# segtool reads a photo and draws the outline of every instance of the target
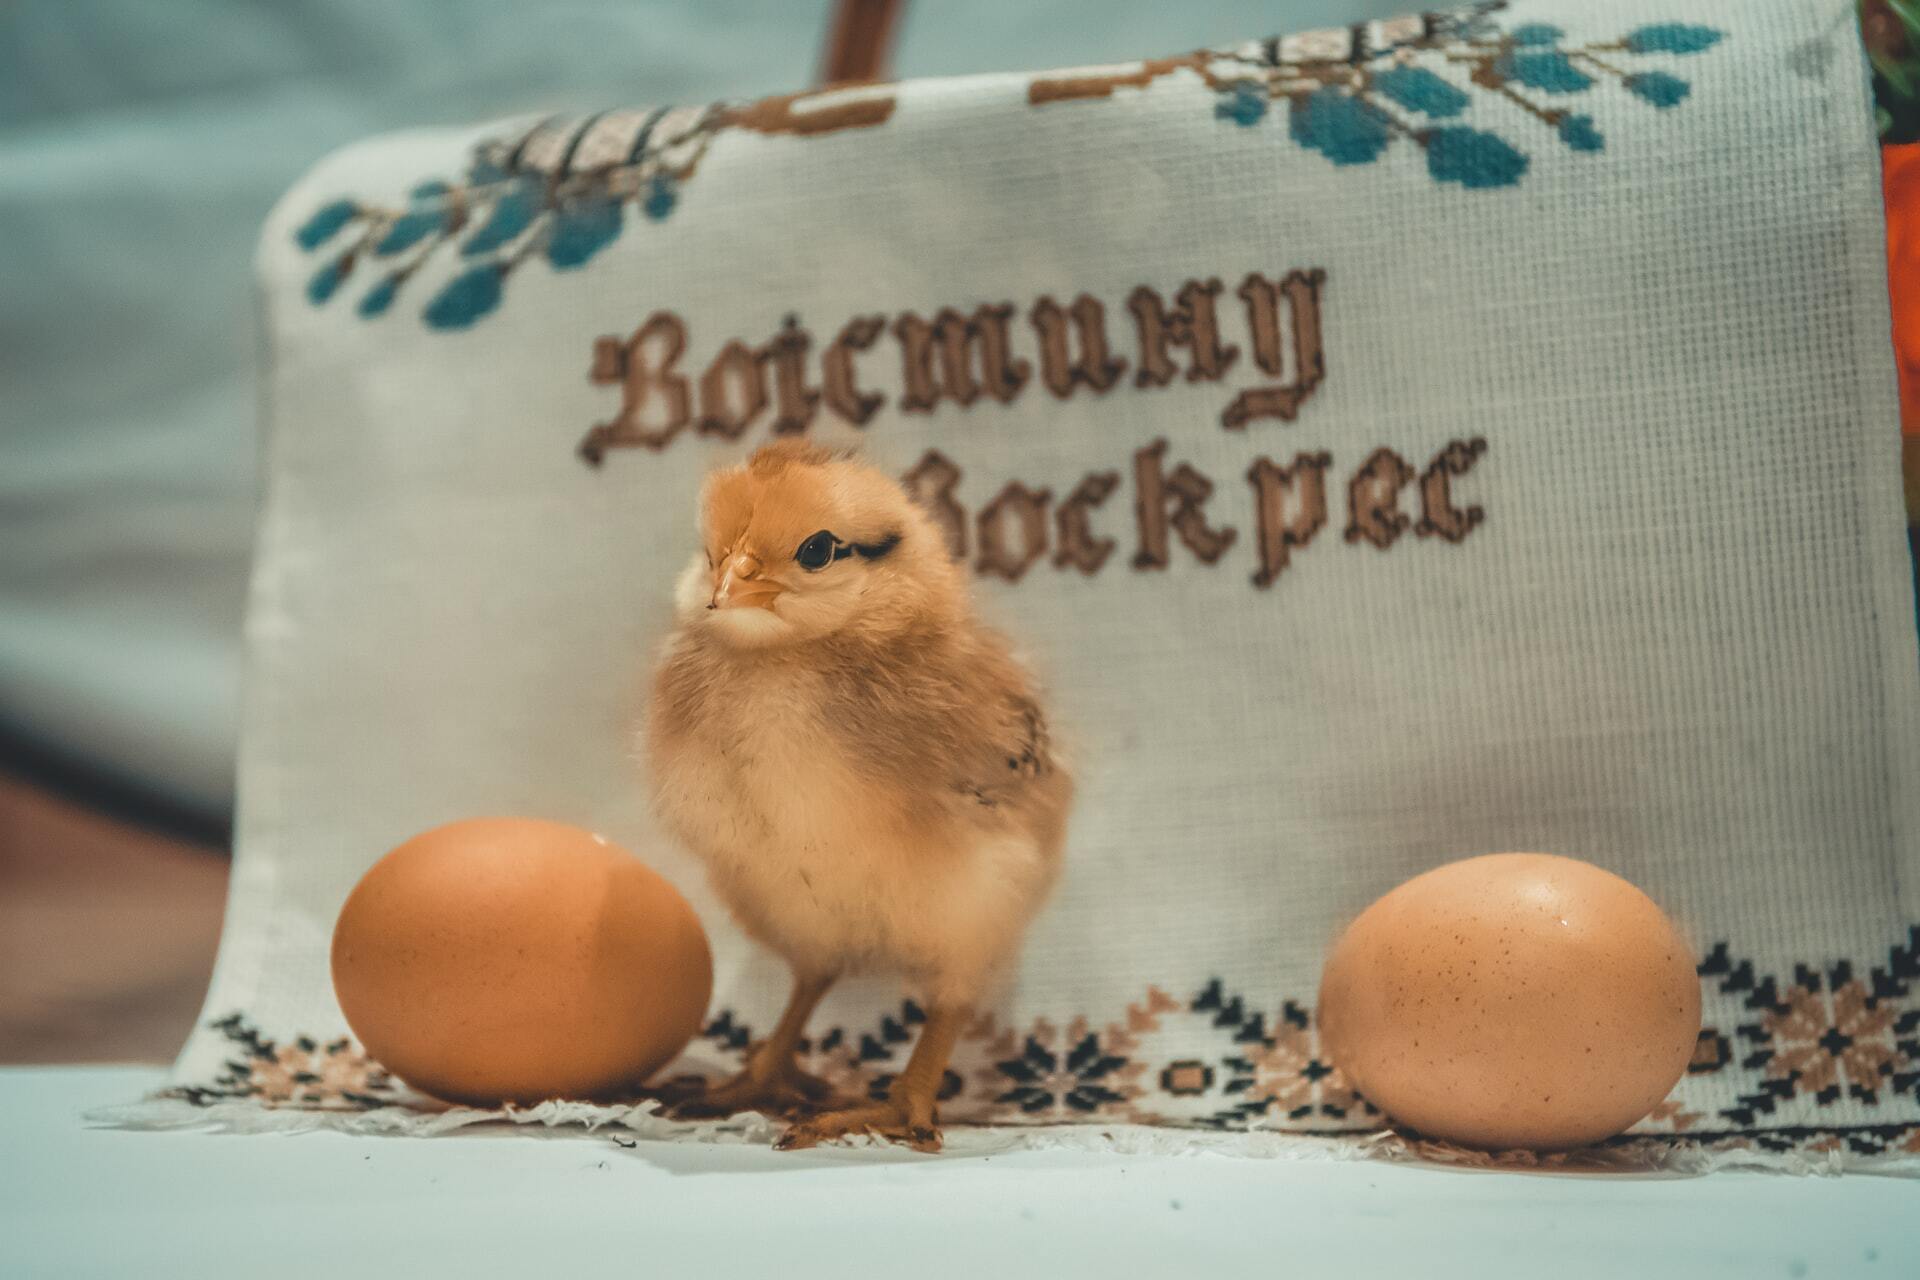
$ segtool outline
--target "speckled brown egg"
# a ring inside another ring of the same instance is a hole
[[[1323,974],[1318,1015],[1324,1050],[1364,1095],[1399,1125],[1429,1136],[1489,1149],[1565,1149],[1597,1142],[1636,1123],[1666,1096],[1688,1065],[1700,1028],[1700,988],[1691,951],[1667,915],[1636,886],[1589,863],[1552,855],[1511,852],[1456,861],[1409,880],[1370,905],[1337,941]]]
[[[690,905],[668,882],[629,853],[576,826],[524,818],[488,818],[457,822],[418,834],[372,866],[347,898],[332,937],[332,971],[336,994],[350,1026],[372,1057],[416,1089],[445,1099],[477,1105],[607,1097],[637,1085],[678,1054],[697,1031],[711,992],[711,957],[706,937]]]

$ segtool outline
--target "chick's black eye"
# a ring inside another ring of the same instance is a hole
[[[829,531],[821,530],[807,538],[796,551],[795,558],[802,568],[812,572],[827,566],[834,558],[837,540]]]

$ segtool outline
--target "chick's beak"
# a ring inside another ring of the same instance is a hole
[[[780,585],[763,577],[761,563],[750,553],[742,552],[728,557],[714,573],[715,589],[708,608],[757,607],[771,609],[774,601],[784,591]]]

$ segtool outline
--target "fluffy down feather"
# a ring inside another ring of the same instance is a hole
[[[937,528],[892,479],[870,466],[804,445],[782,443],[710,478],[701,500],[702,551],[683,574],[677,595],[678,625],[656,669],[646,737],[657,811],[669,829],[706,862],[716,888],[748,933],[786,958],[804,983],[864,970],[899,971],[934,1005],[967,1006],[1011,959],[1056,876],[1073,785],[1053,746],[1040,698],[1005,640],[974,617],[963,568],[952,561]],[[823,533],[831,540],[830,559],[818,561]]]

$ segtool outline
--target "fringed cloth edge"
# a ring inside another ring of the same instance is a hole
[[[1863,1151],[1846,1130],[1787,1130],[1698,1136],[1625,1135],[1600,1145],[1568,1152],[1480,1151],[1384,1130],[1332,1134],[1257,1128],[1233,1132],[1123,1124],[1055,1124],[1027,1126],[947,1126],[945,1155],[967,1157],[1027,1150],[1067,1150],[1120,1154],[1210,1154],[1257,1159],[1370,1159],[1482,1170],[1688,1176],[1729,1169],[1800,1175],[1860,1173],[1920,1178],[1920,1125],[1903,1135],[1873,1134],[1882,1150]],[[426,1137],[477,1127],[535,1126],[628,1144],[637,1140],[770,1145],[782,1124],[755,1112],[719,1122],[675,1120],[661,1114],[655,1101],[616,1105],[551,1101],[528,1107],[431,1109],[397,1106],[350,1110],[307,1107],[272,1107],[239,1100],[197,1104],[178,1098],[158,1097],[90,1110],[83,1118],[96,1126],[141,1131],[200,1131],[231,1134],[334,1132],[367,1135]]]

